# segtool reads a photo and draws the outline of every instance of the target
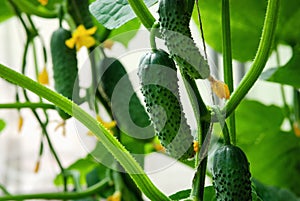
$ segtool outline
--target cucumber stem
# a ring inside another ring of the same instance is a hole
[[[111,135],[109,131],[95,119],[77,105],[70,100],[63,96],[38,83],[27,77],[1,64],[0,65],[0,77],[4,78],[9,81],[18,85],[23,88],[27,89],[51,102],[78,120],[90,130],[112,154],[120,163],[131,177],[144,194],[151,200],[169,201],[170,199],[165,195],[153,184],[149,178],[145,173],[142,168],[128,151],[115,137]]]
[[[143,25],[148,29],[152,29],[151,28],[155,21],[155,19],[143,1],[144,0],[128,0],[128,2],[133,10],[134,12],[140,20]]]
[[[155,22],[151,28],[150,33],[150,44],[152,51],[156,51],[157,49],[156,43],[155,40],[156,36],[158,33],[158,29],[160,25],[159,22]]]
[[[257,52],[251,67],[247,74],[246,74],[237,88],[233,93],[231,97],[222,110],[222,113],[226,114],[227,118],[235,109],[246,95],[251,88],[254,84],[260,75],[264,68],[271,52],[273,43],[275,36],[277,21],[279,13],[279,8],[280,0],[268,0],[268,4],[261,38]]]
[[[222,129],[222,133],[224,137],[225,143],[226,145],[230,145],[231,143],[230,135],[229,130],[226,123],[225,118],[225,117],[221,112],[220,108],[216,107],[211,108],[213,109]]]
[[[223,59],[224,79],[225,82],[228,86],[230,93],[232,93],[234,89],[233,73],[232,68],[232,57],[231,40],[230,19],[230,9],[229,0],[222,0],[222,33],[223,41],[222,45]],[[235,120],[235,116],[234,112],[232,112],[228,119],[229,126],[231,137],[232,143],[236,145],[236,131]]]
[[[2,196],[0,197],[0,201],[9,200],[30,200],[34,199],[51,200],[66,200],[82,198],[90,196],[94,194],[95,194],[109,185],[109,179],[105,178],[98,183],[90,187],[85,190],[78,192],[63,192],[43,193],[33,194],[13,195],[8,195]]]

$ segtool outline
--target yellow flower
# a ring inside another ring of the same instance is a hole
[[[194,141],[193,144],[194,151],[197,153],[198,151],[199,153],[199,142],[198,141]]]
[[[38,172],[40,168],[40,160],[38,160],[35,165],[34,172],[34,173],[38,173]]]
[[[113,128],[117,125],[117,122],[113,120],[114,121],[109,122],[105,122],[98,114],[96,117],[96,118],[99,123],[100,123],[113,135],[112,131],[110,130]],[[91,135],[95,135],[90,131],[86,134]]]
[[[44,67],[42,71],[39,73],[38,78],[38,82],[45,85],[48,85],[49,83],[48,73],[46,67]]]
[[[106,122],[104,122],[102,118],[98,115],[96,117],[97,121],[101,123],[103,126],[109,130],[110,130],[116,126],[117,125],[116,121]]]
[[[121,192],[120,191],[116,191],[115,193],[107,198],[107,201],[121,201]]]
[[[114,41],[109,39],[105,40],[103,43],[103,47],[109,49],[111,49],[114,44]]]
[[[223,82],[219,80],[216,80],[212,77],[210,77],[209,80],[210,81],[213,92],[221,99],[223,98],[228,99],[230,98],[230,92],[228,86]]]
[[[48,0],[38,0],[38,1],[41,5],[46,6],[48,4]]]
[[[298,122],[294,122],[293,127],[294,132],[297,137],[300,137],[300,127]]]
[[[86,28],[82,25],[79,25],[76,30],[72,33],[72,38],[69,39],[65,41],[66,46],[67,46],[72,49],[73,49],[76,44],[76,50],[79,51],[81,47],[85,46],[85,47],[89,48],[96,44],[96,40],[90,35],[93,35],[96,31],[97,27],[93,27],[89,29],[84,29]]]
[[[20,133],[22,129],[23,125],[23,116],[22,118],[21,114],[19,114],[18,125],[18,133]]]

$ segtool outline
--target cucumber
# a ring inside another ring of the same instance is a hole
[[[191,33],[189,26],[190,21],[192,13],[190,8],[188,8],[187,1],[183,0],[160,0],[158,12],[159,14],[160,31],[163,38],[172,58],[174,59],[183,72],[187,73],[191,78],[196,79],[207,79],[210,75],[210,70],[207,62],[201,54],[198,48],[194,42],[192,38]]]
[[[100,93],[111,107],[114,117],[117,122],[118,127],[125,133],[135,135],[134,137],[138,139],[147,139],[152,140],[154,135],[154,128],[150,125],[151,123],[148,115],[135,92],[127,74],[126,70],[120,61],[115,58],[106,57],[100,62],[99,73],[100,79],[98,89]],[[119,91],[115,95],[118,97],[114,98],[113,97],[115,89]],[[122,78],[122,82],[121,86],[116,88],[117,85]],[[125,115],[129,113],[129,116]]]
[[[176,67],[174,62],[164,50],[156,50],[148,53],[143,56],[140,62],[138,75],[140,80],[141,87],[141,91],[143,95],[147,110],[159,140],[169,155],[180,160],[188,159],[194,156],[193,141],[194,138],[191,134],[191,130],[185,117],[180,100],[179,91],[178,80],[176,71]]]
[[[62,28],[57,29],[52,35],[50,44],[52,60],[53,65],[54,83],[54,87],[57,92],[68,98],[72,100],[73,99],[77,100],[79,96],[79,83],[77,78],[78,72],[76,50],[68,48],[65,44],[65,41],[71,37],[71,32]],[[71,117],[71,116],[63,111],[59,108],[57,108],[59,114],[63,119],[67,119]]]
[[[249,168],[249,163],[246,156],[242,150],[238,147],[233,145],[224,145],[217,149],[214,154],[212,176],[213,174],[213,184],[215,188],[217,201],[224,201],[228,200],[235,201],[252,201],[252,194],[251,183],[250,179],[251,175]]]

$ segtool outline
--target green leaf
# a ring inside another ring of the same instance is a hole
[[[2,119],[0,119],[0,132],[3,131],[4,127],[5,129],[6,124],[4,120]]]
[[[170,196],[168,197],[172,200],[181,200],[189,197],[190,195],[191,189],[188,189],[184,190],[177,192],[174,194],[173,194]]]
[[[267,81],[274,82],[295,87],[296,88],[300,88],[300,78],[299,80],[300,70],[299,66],[300,62],[300,48],[296,47],[298,48],[294,48],[292,57],[291,58],[284,66],[277,68],[272,68],[266,71],[261,75],[261,79],[263,79]]]
[[[136,17],[129,4],[127,0],[118,0],[120,1],[110,0],[103,1],[101,0],[97,0],[90,5],[90,10],[92,14],[99,22],[107,28],[110,29],[115,29],[121,26],[132,19]],[[156,3],[158,1],[156,0],[145,0],[145,4],[149,7]]]
[[[276,187],[272,186],[267,186],[263,184],[257,180],[254,179],[253,182],[255,184],[255,188],[257,193],[259,197],[261,197],[263,201],[299,201],[300,199],[296,197],[297,196],[290,191],[286,189]]]
[[[284,119],[284,116],[282,112],[282,109],[274,105],[267,106],[257,101],[243,100],[236,111],[237,140],[238,144],[250,144],[263,136],[267,133],[271,133],[276,132],[279,130],[282,123]]]
[[[266,8],[267,4],[267,0],[231,0],[230,3],[231,34],[232,44],[232,54],[234,59],[241,61],[248,61],[253,59],[257,50],[262,31]],[[213,48],[218,52],[222,52],[222,39],[221,32],[222,34],[221,17],[221,5],[222,1],[218,0],[211,0],[207,1],[199,1],[204,32],[206,42]],[[197,12],[195,8],[193,15],[193,20],[199,25]]]
[[[7,2],[8,1],[2,1],[4,0],[0,1],[0,22],[3,22],[13,16],[13,14],[12,10],[9,6]]]
[[[183,200],[183,199],[189,198],[191,190],[192,189],[186,189],[188,190],[183,190],[176,193],[170,196],[169,195],[170,199],[171,199],[175,201],[179,200]],[[214,201],[216,200],[215,195],[215,191],[213,186],[207,186],[206,188],[205,186],[204,193],[204,201]],[[190,199],[186,199],[188,200]]]
[[[131,20],[120,27],[116,29],[112,30],[112,31],[108,38],[110,38],[114,41],[120,42],[122,44],[126,47],[128,47],[128,44],[132,38],[136,35],[141,24],[139,20],[136,18],[132,20]]]
[[[284,132],[280,130],[283,119],[283,115],[280,108],[272,105],[268,106],[262,104],[254,101],[244,101],[238,108],[236,112],[237,134],[237,144],[245,151],[250,163],[250,170],[253,177],[268,185],[272,185],[287,188],[300,195],[300,190],[298,187],[300,184],[300,173],[299,169],[300,165],[300,140],[291,132]]]
[[[279,13],[280,13],[278,21],[277,35],[279,35],[277,37],[280,42],[286,43],[292,46],[296,44],[300,43],[300,21],[297,19],[300,19],[300,11],[299,0],[291,0],[287,1],[281,1],[280,4],[280,9]]]
[[[81,184],[85,184],[86,182],[85,178],[87,173],[91,171],[96,165],[97,167],[97,163],[92,160],[88,157],[86,158],[80,159],[75,162],[68,167],[67,170],[77,170],[80,174],[80,182]],[[57,175],[54,181],[54,184],[57,185],[62,185],[62,175],[60,174],[58,175]]]

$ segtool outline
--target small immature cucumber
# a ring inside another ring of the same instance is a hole
[[[190,21],[192,12],[188,7],[186,0],[160,0],[159,7],[158,14],[159,12],[160,31],[171,56],[176,62],[178,66],[192,78],[197,79],[204,79],[208,78],[210,74],[210,70],[207,62],[201,54],[198,49],[192,38],[191,33],[189,26]]]
[[[62,28],[57,29],[52,35],[50,44],[54,75],[55,89],[57,92],[70,99],[77,99],[79,95],[78,91],[79,89],[79,85],[77,77],[78,73],[76,50],[68,48],[65,44],[65,41],[71,37],[71,32]],[[65,112],[58,108],[59,115],[64,119],[67,119],[71,117],[70,115],[65,113]]]
[[[178,80],[176,72],[176,67],[174,61],[170,59],[168,54],[162,50],[155,50],[143,56],[140,62],[138,75],[140,80],[142,93],[146,104],[147,112],[149,113],[152,124],[153,123],[156,134],[162,145],[171,156],[178,159],[183,160],[193,157],[194,153],[193,146],[193,136],[191,135],[191,131],[184,114],[180,100],[178,88]]]
[[[234,201],[251,201],[252,199],[251,181],[250,180],[251,174],[249,170],[249,163],[246,156],[242,150],[238,147],[233,145],[224,145],[217,149],[214,155],[213,164],[213,168],[212,172],[213,176],[213,184],[215,188],[217,201],[225,201],[229,200]]]

